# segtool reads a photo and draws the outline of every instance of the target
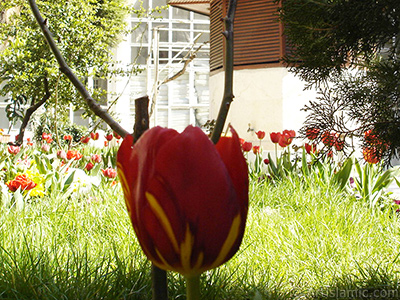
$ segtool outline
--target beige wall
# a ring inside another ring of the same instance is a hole
[[[301,109],[311,99],[315,99],[316,95],[315,91],[304,91],[304,84],[285,68],[277,67],[278,68],[248,69],[235,71],[234,76],[234,93],[235,97],[230,109],[228,116],[228,120],[238,132],[241,137],[248,141],[256,142],[257,138],[255,132],[259,130],[265,131],[268,135],[265,139],[262,146],[266,150],[274,150],[273,144],[269,142],[269,133],[279,131],[286,129],[292,129],[297,131],[301,127],[306,115]],[[218,113],[223,93],[224,85],[224,72],[218,72],[210,75],[210,119],[215,119]]]

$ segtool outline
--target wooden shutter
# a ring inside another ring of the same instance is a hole
[[[284,52],[284,40],[281,27],[278,21],[277,4],[272,0],[257,0],[247,1],[243,0],[238,2],[235,16],[234,27],[234,64],[236,68],[245,67],[275,65],[280,63],[280,59]],[[223,26],[221,19],[225,16],[228,2],[227,0],[219,0],[217,1],[211,1],[211,17],[210,21],[211,25],[210,29],[211,39],[210,66],[211,71],[222,68],[223,64],[223,53],[224,43],[222,34]]]
[[[223,67],[223,62],[224,42],[222,34],[223,28],[223,23],[222,19],[225,14],[225,9],[223,9],[223,0],[213,0],[210,4],[210,69],[211,71],[219,69]]]

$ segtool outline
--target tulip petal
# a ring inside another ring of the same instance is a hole
[[[232,220],[239,210],[234,189],[228,172],[215,147],[204,133],[198,128],[189,126],[184,132],[164,145],[159,151],[155,163],[155,175],[158,179],[159,184],[149,184],[148,189],[159,201],[165,210],[175,214],[172,210],[177,209],[176,213],[184,219],[170,218],[175,232],[179,240],[183,243],[187,224],[196,239],[194,247],[197,252],[193,254],[193,260],[197,260],[199,250],[204,252],[205,263],[212,263],[217,257],[229,231]],[[179,205],[178,209],[173,207]]]
[[[247,213],[248,207],[248,186],[249,182],[248,177],[248,167],[245,159],[242,153],[240,145],[240,140],[235,130],[231,126],[232,137],[221,137],[219,141],[216,146],[216,148],[220,155],[228,171],[234,186],[240,202],[243,220],[247,219],[246,218]]]

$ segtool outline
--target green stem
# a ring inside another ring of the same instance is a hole
[[[186,284],[187,300],[200,300],[200,275],[196,275],[194,276],[186,277]]]

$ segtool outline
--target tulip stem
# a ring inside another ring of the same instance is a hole
[[[193,276],[188,276],[184,279],[186,279],[186,299],[189,300],[200,300],[200,275],[197,275]]]

